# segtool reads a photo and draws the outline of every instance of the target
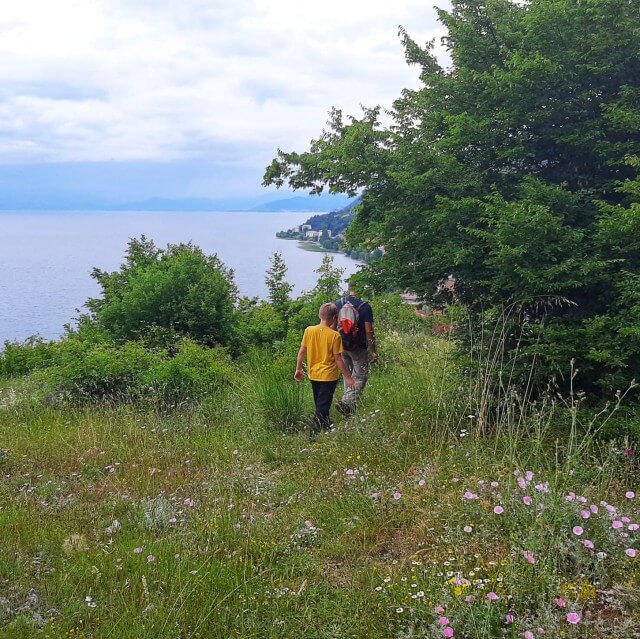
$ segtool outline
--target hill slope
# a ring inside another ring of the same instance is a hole
[[[612,446],[591,462],[587,438],[577,435],[557,440],[547,412],[503,418],[492,437],[477,432],[473,394],[454,374],[446,341],[427,336],[417,320],[391,321],[394,330],[380,336],[383,364],[375,370],[358,415],[310,444],[304,430],[284,432],[278,426],[282,411],[298,405],[300,420],[311,413],[308,383],[297,386],[290,380],[291,352],[239,364],[235,388],[190,412],[161,416],[130,408],[56,410],[6,397],[0,412],[0,506],[0,537],[7,552],[0,563],[0,637],[172,638],[221,637],[337,638],[480,637],[520,637],[541,627],[551,637],[632,637],[640,626],[637,592],[640,564],[630,551],[637,548],[638,509],[635,459]]]

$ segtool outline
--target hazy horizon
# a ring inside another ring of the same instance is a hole
[[[397,30],[401,23],[419,43],[444,34],[433,9],[426,10],[417,0],[400,0],[396,3],[328,0],[322,9],[290,0],[268,3],[262,0],[184,0],[181,4],[167,0],[97,0],[93,2],[27,0],[4,7],[0,17],[2,66],[0,74],[0,200],[2,208],[86,206],[88,202],[123,204],[152,198],[285,198],[300,194],[260,187],[264,169],[278,149],[303,151],[321,131],[332,105],[358,115],[360,104],[389,106],[404,88],[418,85],[419,68],[407,66]]]

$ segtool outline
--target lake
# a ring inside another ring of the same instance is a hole
[[[89,274],[94,266],[107,271],[116,270],[122,262],[128,239],[144,234],[158,245],[192,241],[209,254],[216,253],[221,260],[235,271],[235,281],[242,295],[266,297],[264,274],[269,265],[269,256],[280,250],[289,269],[287,278],[294,286],[294,293],[312,289],[317,276],[313,271],[319,266],[324,253],[301,250],[295,241],[277,239],[274,233],[303,223],[312,213],[201,212],[0,212],[0,344],[5,340],[23,340],[36,333],[50,340],[61,335],[64,325],[78,315],[77,311],[87,299],[98,295],[100,289]],[[358,263],[343,255],[335,254],[335,265],[345,269],[345,277],[357,270]]]

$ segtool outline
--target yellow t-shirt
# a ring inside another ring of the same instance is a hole
[[[340,374],[335,362],[334,356],[344,351],[340,334],[327,326],[316,325],[306,328],[301,345],[307,349],[306,354],[309,379],[316,381],[335,381],[339,379]]]

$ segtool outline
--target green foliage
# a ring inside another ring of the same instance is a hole
[[[244,351],[271,344],[280,340],[284,337],[287,331],[287,322],[282,310],[267,302],[260,303],[256,300],[244,299],[240,303],[240,311],[236,317],[235,335],[240,348]],[[285,308],[289,309],[289,303]]]
[[[193,341],[186,339],[180,343],[174,357],[162,357],[144,376],[143,387],[148,387],[147,400],[150,404],[164,409],[177,407],[182,404],[201,402],[211,397],[216,397],[221,391],[232,383],[237,374],[226,352],[220,348],[211,349],[203,347]]]
[[[371,250],[383,246],[385,254],[368,268],[373,283],[382,291],[394,287],[411,290],[437,304],[447,302],[440,285],[451,274],[455,279],[455,298],[475,315],[472,327],[488,309],[500,316],[506,308],[512,321],[503,344],[509,358],[518,353],[512,379],[542,387],[552,375],[559,381],[574,356],[581,372],[576,383],[606,395],[640,375],[640,346],[635,334],[635,301],[640,271],[640,182],[638,176],[640,148],[640,81],[636,61],[640,5],[616,0],[533,0],[524,4],[505,0],[454,0],[452,10],[438,13],[448,32],[443,41],[454,63],[450,69],[440,67],[430,44],[422,49],[401,29],[408,62],[421,68],[422,88],[406,90],[393,106],[391,125],[381,124],[379,108],[365,109],[362,117],[346,119],[334,108],[327,128],[306,153],[280,153],[265,172],[264,183],[353,194],[364,191],[348,234],[349,244]],[[535,360],[538,373],[531,378],[531,366]],[[566,340],[573,351],[567,360]]]
[[[311,293],[316,299],[324,300],[320,303],[330,302],[339,298],[342,293],[342,278],[344,274],[344,269],[334,266],[334,260],[332,256],[324,254],[321,264],[315,271],[318,275],[318,279],[315,287]]]
[[[0,377],[15,377],[25,375],[35,370],[45,368],[50,365],[55,358],[57,347],[57,342],[48,342],[39,337],[32,337],[21,343],[5,341],[3,350],[0,353]]]
[[[156,337],[164,331],[169,335],[187,336],[209,346],[233,343],[234,309],[237,293],[232,274],[215,255],[207,256],[197,247],[192,244],[169,245],[166,249],[160,249],[144,237],[132,239],[128,246],[125,262],[118,271],[108,273],[95,268],[92,275],[102,289],[101,297],[89,300],[86,305],[91,313],[90,320],[118,341],[133,340],[147,337],[153,329]]]
[[[206,348],[184,338],[178,345],[170,350],[150,349],[141,342],[127,342],[120,346],[84,342],[71,340],[61,343],[55,362],[51,367],[37,375],[37,379],[43,383],[48,399],[59,403],[70,402],[76,404],[135,402],[162,409],[174,407],[179,404],[204,400],[208,395],[214,394],[230,383],[234,373],[228,357],[222,350]]]
[[[306,395],[308,384],[301,384],[293,381],[294,360],[292,356],[280,358],[274,361],[272,357],[258,351],[253,351],[249,360],[252,379],[250,381],[259,413],[266,422],[271,425],[283,430],[294,430],[303,427],[309,412],[309,403]]]
[[[277,251],[270,258],[271,265],[266,273],[265,280],[269,293],[268,299],[275,309],[284,316],[290,302],[290,294],[293,288],[291,284],[286,281],[287,266],[282,257],[281,252]]]

